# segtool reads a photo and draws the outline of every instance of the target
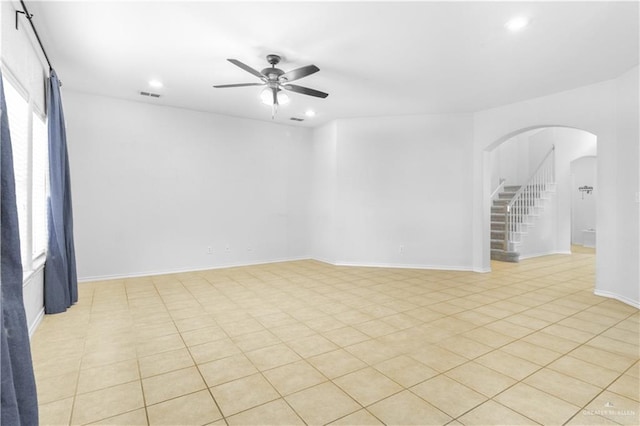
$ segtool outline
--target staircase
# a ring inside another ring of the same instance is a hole
[[[506,215],[506,210],[507,206],[521,187],[519,186],[504,186],[504,190],[498,194],[498,198],[494,200],[491,209],[491,259],[494,260],[509,262],[519,262],[519,253],[515,251],[514,245],[509,246],[508,240],[506,237],[507,230]]]
[[[555,191],[555,180],[554,147],[552,147],[535,171],[523,186],[505,185],[493,202],[491,209],[491,259],[508,262],[518,262],[520,255],[518,251],[528,230],[535,225],[535,218],[544,207],[544,200],[548,199],[548,194]],[[502,186],[505,181],[501,181]]]

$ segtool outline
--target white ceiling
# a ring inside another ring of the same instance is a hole
[[[318,115],[298,125],[315,126],[337,118],[428,113],[466,113],[553,93],[613,78],[638,64],[639,24],[638,2],[238,2],[107,1],[37,2],[26,0],[33,21],[65,89],[262,120],[271,121],[271,110],[258,101],[259,87],[213,89],[214,84],[257,82],[257,78],[225,60],[233,57],[259,70],[268,65],[264,57],[271,52],[284,56],[279,68],[287,70],[314,63],[321,71],[295,83],[330,93],[325,100],[292,93],[290,104],[281,107],[274,121],[293,125],[292,116],[301,117],[311,107]],[[504,23],[515,15],[527,15],[532,23],[519,33],[506,31]],[[137,93],[142,90],[161,92],[160,99],[143,98]],[[147,83],[153,77],[165,83],[162,89],[150,89]]]

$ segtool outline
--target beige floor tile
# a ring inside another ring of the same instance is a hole
[[[39,405],[39,421],[41,425],[66,425],[70,424],[71,415],[74,401],[74,397],[69,397],[69,398],[57,400],[53,402],[45,403],[39,399],[38,401]]]
[[[254,350],[281,343],[282,341],[268,330],[262,330],[257,332],[246,334],[232,338],[232,340],[236,346],[245,352]]]
[[[367,406],[402,390],[402,387],[373,368],[369,367],[335,379],[334,382],[337,385],[363,406]]]
[[[220,325],[224,330],[230,337],[236,337],[242,335],[256,332],[264,330],[264,327],[256,320],[252,318],[248,318],[242,320],[229,323],[225,323]]]
[[[264,375],[280,394],[284,396],[318,384],[328,380],[327,378],[306,361],[302,360],[296,362],[272,369],[264,372]]]
[[[255,367],[244,354],[236,354],[225,358],[198,365],[198,368],[208,387],[214,386],[228,382],[257,373],[258,372]]]
[[[263,425],[268,426],[291,425],[303,425],[305,424],[287,403],[282,399],[278,399],[267,403],[245,411],[227,418],[229,425]]]
[[[637,340],[634,342],[624,342],[601,335],[594,338],[587,343],[588,346],[595,347],[606,351],[615,353],[619,355],[625,356],[637,359],[640,355],[640,351]]]
[[[474,360],[476,362],[501,373],[517,380],[521,380],[538,370],[540,366],[531,362],[530,362],[501,350],[496,350]]]
[[[212,326],[198,329],[190,331],[182,332],[181,335],[183,339],[185,344],[189,347],[202,344],[227,338],[226,334],[220,327],[216,326]]]
[[[486,329],[487,328],[498,333],[509,336],[513,338],[518,339],[522,338],[532,333],[533,330],[510,322],[506,320],[501,320],[485,325]]]
[[[514,341],[513,337],[502,334],[489,329],[485,327],[480,327],[464,333],[463,332],[463,336],[471,339],[483,344],[496,348],[501,347],[510,343]]]
[[[620,425],[620,423],[615,422],[604,417],[598,415],[593,412],[590,412],[586,410],[582,410],[573,417],[564,425],[571,426],[597,426]]]
[[[137,426],[148,425],[147,416],[145,409],[138,409],[129,412],[105,419],[90,424],[95,425],[100,425],[109,426],[113,425],[128,426]]]
[[[499,349],[502,351],[534,363],[540,366],[544,366],[561,357],[562,354],[522,340],[518,340]]]
[[[291,340],[287,342],[288,346],[300,355],[301,357],[306,358],[328,352],[338,349],[337,345],[320,335],[311,335],[302,338]]]
[[[344,349],[353,355],[357,357],[366,363],[372,365],[397,356],[400,351],[392,345],[383,343],[378,340],[367,340],[362,342],[347,346]]]
[[[450,417],[422,399],[410,392],[405,390],[368,407],[368,410],[385,424],[394,425],[443,425],[448,423],[451,419]]]
[[[343,349],[338,350],[312,357],[307,360],[309,362],[327,377],[332,379],[360,369],[367,365],[362,361]]]
[[[156,322],[150,323],[145,323],[134,327],[134,334],[137,342],[149,340],[155,338],[178,333],[178,330],[172,320],[168,319],[165,321],[157,323]]]
[[[443,348],[434,345],[430,345],[419,351],[409,353],[408,355],[431,368],[439,372],[443,372],[449,370],[467,362],[467,359]]]
[[[428,379],[438,374],[438,372],[418,361],[406,355],[403,355],[375,364],[374,368],[404,387],[409,387]]]
[[[462,424],[471,426],[502,425],[537,425],[538,423],[492,400],[489,400],[465,414],[458,419]]]
[[[136,381],[76,396],[72,416],[71,423],[76,424],[83,424],[101,420],[144,407],[144,401],[142,391],[141,383]]]
[[[550,369],[542,369],[524,380],[525,383],[547,393],[564,400],[577,406],[583,406],[603,390],[602,388],[586,383],[582,381]]]
[[[481,365],[473,361],[457,367],[445,373],[447,376],[488,397],[492,397],[516,383],[516,380]]]
[[[145,357],[138,358],[138,362],[141,376],[144,378],[192,366],[194,363],[189,351],[185,348],[181,349],[165,352]]]
[[[137,347],[137,356],[142,357],[152,355],[163,352],[184,348],[185,346],[180,334],[171,334],[168,335],[157,337],[139,343]]]
[[[357,425],[360,426],[366,426],[383,425],[383,423],[365,409],[363,409],[348,415],[337,420],[333,422],[329,423],[330,425],[353,426]]]
[[[563,354],[567,353],[579,346],[579,343],[553,334],[548,333],[543,330],[543,331],[536,332],[525,337],[522,340],[529,343]]]
[[[266,370],[290,363],[300,360],[300,356],[297,354],[285,344],[279,344],[244,353],[260,371]]]
[[[82,300],[64,315],[47,316],[32,339],[34,368],[38,381],[42,418],[57,418],[61,424],[79,420],[106,423],[145,423],[141,385],[133,366],[138,363],[146,396],[171,399],[147,406],[149,414],[172,419],[170,415],[193,405],[182,401],[198,395],[204,408],[213,402],[208,394],[216,390],[228,409],[241,409],[232,417],[243,424],[256,417],[280,424],[301,421],[280,394],[303,410],[298,412],[304,421],[368,424],[410,422],[444,424],[451,418],[415,394],[401,390],[409,385],[419,388],[442,381],[456,384],[453,389],[472,389],[484,398],[501,391],[494,399],[463,413],[475,397],[459,398],[452,409],[446,388],[430,400],[452,415],[463,415],[449,424],[497,423],[524,424],[533,422],[578,424],[610,424],[604,413],[625,425],[638,420],[624,408],[638,400],[638,310],[592,294],[594,272],[593,253],[570,256],[547,256],[512,264],[492,262],[492,274],[332,266],[314,261],[301,261],[83,284]],[[367,364],[375,367],[375,377],[349,389],[363,399],[381,376],[398,387],[400,392],[372,404],[380,411],[370,412],[325,377],[345,385],[374,372]],[[212,424],[226,424],[220,413],[201,422]],[[566,417],[567,411],[589,403],[592,407]],[[606,399],[591,401],[607,385]],[[81,384],[71,414],[75,382]],[[267,370],[257,375],[254,361]],[[501,398],[524,411],[498,403]],[[178,370],[188,371],[184,376],[170,376]],[[188,390],[190,380],[197,383],[196,390]],[[415,409],[395,410],[404,404]],[[252,353],[253,361],[241,352]],[[160,414],[164,405],[169,414]]]
[[[142,381],[146,403],[150,405],[180,396],[198,391],[207,388],[196,366],[180,370],[177,370],[143,379]]]
[[[181,333],[211,327],[217,326],[216,321],[211,316],[207,315],[202,315],[194,317],[188,318],[175,321],[175,325]]]
[[[463,356],[468,359],[474,359],[493,350],[492,346],[488,346],[471,339],[461,336],[453,336],[437,343],[437,345],[459,355]]]
[[[376,338],[382,336],[398,331],[398,328],[394,326],[387,323],[380,319],[375,319],[370,321],[354,325],[352,326],[361,332],[372,338]]]
[[[519,383],[494,398],[499,403],[533,420],[542,424],[562,424],[567,421],[573,416],[580,411],[580,407],[573,405],[534,388],[523,383]]]
[[[227,417],[277,399],[281,397],[278,393],[261,374],[256,374],[210,388],[212,394],[218,404],[223,415]]]
[[[230,356],[241,352],[241,350],[233,343],[231,339],[226,338],[223,339],[190,347],[189,348],[190,353],[197,364],[205,363]]]
[[[410,389],[411,391],[453,418],[457,417],[472,409],[487,400],[486,397],[444,375],[439,375],[415,386]]]
[[[313,329],[301,323],[294,323],[268,329],[282,340],[286,342],[292,340],[312,335],[316,333]]]
[[[343,347],[364,341],[369,340],[370,337],[354,328],[350,326],[332,330],[323,333],[323,336],[330,340],[338,346]]]
[[[222,418],[222,416],[210,394],[207,390],[200,391],[162,402],[158,404],[151,405],[147,408],[150,424],[155,425],[186,425],[207,424]]]
[[[79,376],[78,371],[57,376],[44,377],[44,378],[36,377],[36,383],[39,403],[48,403],[74,396],[76,392]]]
[[[82,358],[81,367],[82,369],[99,367],[118,362],[134,359],[137,357],[135,346],[118,346],[112,348],[85,353]]]
[[[587,344],[578,347],[569,353],[569,355],[587,362],[605,367],[611,370],[622,372],[631,366],[639,358],[633,358],[629,356],[612,352],[592,346],[587,341]]]
[[[326,424],[333,421],[360,410],[362,407],[337,386],[330,382],[326,382],[301,391],[285,397],[286,401],[307,424],[314,425]]]
[[[323,317],[310,319],[305,321],[304,322],[307,326],[317,332],[321,333],[332,330],[345,327],[345,324],[331,316],[325,316]]]
[[[139,380],[140,376],[137,360],[129,360],[95,368],[83,369],[79,374],[77,393],[80,394],[128,382]]]
[[[636,401],[640,401],[640,382],[637,377],[633,377],[632,375],[626,374],[617,379],[614,383],[607,388],[608,392],[609,391],[625,397]]]
[[[599,387],[606,387],[611,383],[619,376],[618,372],[569,356],[565,356],[549,364],[548,368],[562,373]]]
[[[593,338],[596,335],[592,332],[588,332],[579,330],[575,328],[562,325],[558,323],[549,326],[544,329],[544,332],[559,337],[581,344]]]
[[[611,392],[606,391],[596,397],[584,410],[585,413],[594,414],[624,425],[636,425],[640,424],[640,404],[639,402]]]

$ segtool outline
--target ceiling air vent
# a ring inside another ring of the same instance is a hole
[[[291,117],[290,120],[295,121],[301,122],[305,120],[302,118],[295,117]]]
[[[159,98],[161,96],[160,94],[143,91],[139,91],[140,95],[145,96],[156,98]]]

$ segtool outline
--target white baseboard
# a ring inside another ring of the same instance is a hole
[[[29,324],[29,328],[28,333],[29,331],[29,337],[31,338],[39,326],[42,321],[44,317],[45,311],[43,306],[42,308],[38,313],[32,324]]]
[[[620,295],[612,292],[595,289],[594,292],[595,295],[614,299],[629,305],[637,309],[640,309],[640,301],[631,299],[625,296]]]
[[[181,273],[202,271],[229,268],[245,266],[261,265],[265,264],[305,260],[310,260],[310,257],[291,257],[293,258],[288,258],[264,260],[249,262],[244,262],[232,263],[221,265],[216,265],[204,267],[179,268],[173,269],[147,271],[134,273],[132,273],[92,276],[78,278],[79,283],[110,280],[133,278]]]
[[[473,268],[469,266],[434,265],[414,264],[405,264],[383,263],[370,263],[348,262],[328,262],[331,264],[338,266],[368,267],[381,268],[415,269],[424,270],[458,271],[465,272],[473,271]]]
[[[572,254],[571,251],[552,251],[550,252],[546,252],[529,254],[520,256],[519,258],[520,260],[524,260],[533,258],[546,256],[553,255],[568,255]]]

